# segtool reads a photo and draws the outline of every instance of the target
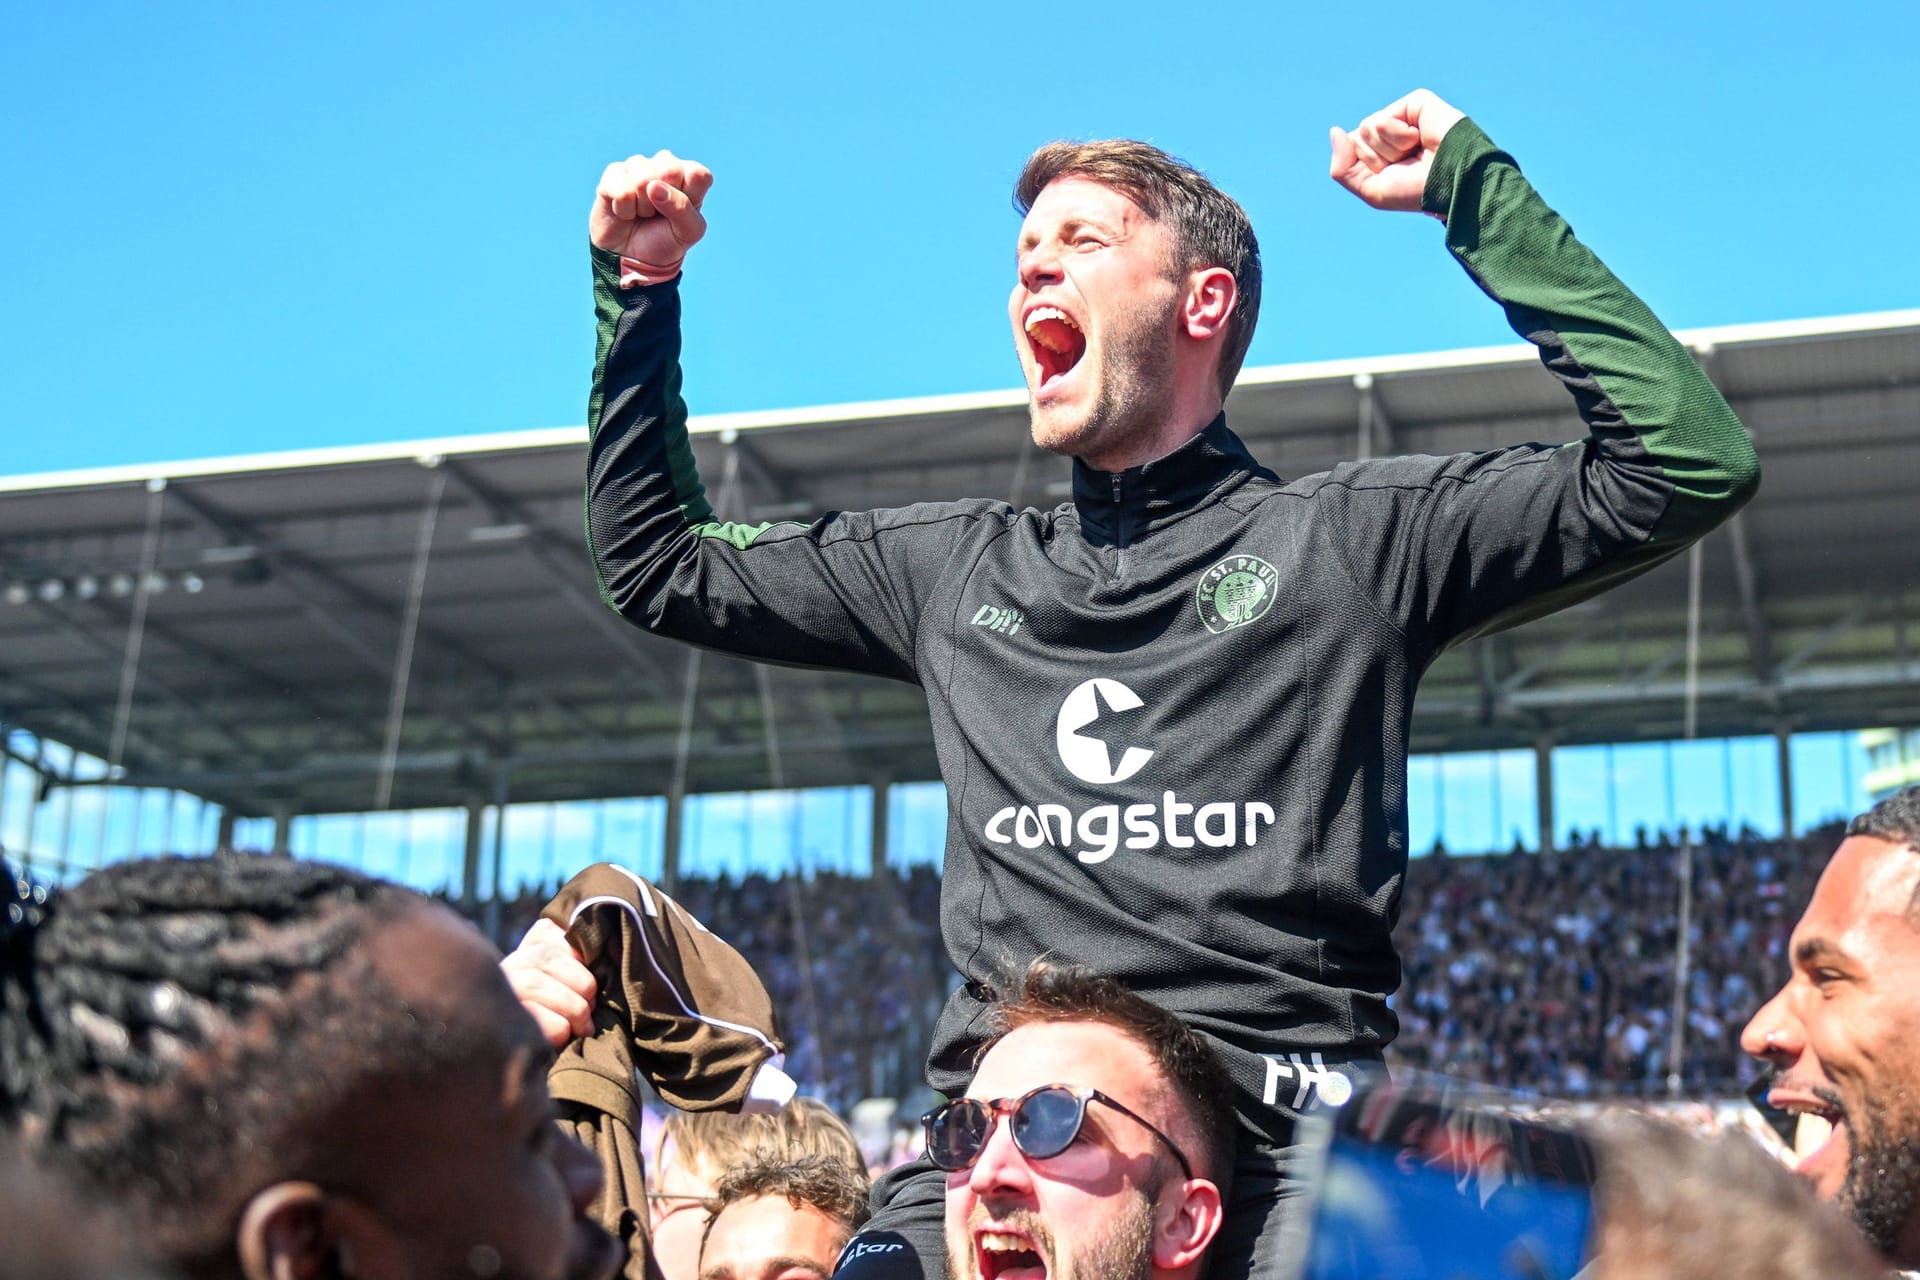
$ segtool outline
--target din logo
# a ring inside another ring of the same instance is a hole
[[[1011,607],[983,604],[971,618],[970,625],[1011,636],[1017,633],[1024,621],[1024,612]]]

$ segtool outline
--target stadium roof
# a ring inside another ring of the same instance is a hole
[[[394,808],[512,797],[515,801],[667,793],[682,766],[688,791],[933,779],[937,771],[919,691],[889,682],[701,657],[689,701],[690,650],[631,629],[598,604],[582,541],[583,429],[567,428],[0,479],[0,721],[107,758],[118,735],[124,783],[187,788],[246,815],[376,808],[387,776]],[[1698,674],[1700,736],[1920,722],[1920,310],[1683,333],[1752,431],[1767,469],[1760,498],[1705,544]],[[1067,494],[1067,463],[1027,445],[1022,391],[695,418],[695,455],[724,515],[748,521],[968,495],[1050,507]],[[1445,655],[1428,674],[1416,714],[1415,749],[1436,751],[1682,736],[1689,572],[1684,558],[1597,600]],[[1231,422],[1261,459],[1283,475],[1309,474],[1361,453],[1446,452],[1575,433],[1566,397],[1526,345],[1247,370],[1228,405]]]

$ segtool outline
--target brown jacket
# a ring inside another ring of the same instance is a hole
[[[625,1280],[660,1280],[649,1251],[644,1169],[639,1146],[641,1075],[666,1102],[686,1111],[772,1109],[784,1103],[794,1088],[782,1071],[783,1047],[767,991],[743,957],[655,887],[623,868],[602,862],[575,875],[541,913],[562,927],[598,981],[593,1034],[566,1045],[548,1076],[563,1127],[599,1154],[606,1183],[594,1216],[628,1246]]]

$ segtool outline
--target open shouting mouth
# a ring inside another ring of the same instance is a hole
[[[1044,393],[1073,371],[1086,353],[1087,339],[1081,328],[1060,308],[1048,304],[1031,308],[1025,315],[1023,328],[1038,374],[1036,390]]]
[[[1773,1105],[1800,1116],[1800,1133],[1796,1146],[1799,1156],[1795,1170],[1817,1184],[1833,1182],[1844,1176],[1850,1152],[1850,1134],[1846,1110],[1838,1095],[1830,1089],[1818,1086],[1808,1089],[1776,1088],[1770,1092],[1768,1101]]]
[[[980,1280],[1047,1280],[1048,1270],[1044,1255],[1032,1240],[1023,1234],[1002,1230],[982,1230],[974,1235],[976,1265]]]

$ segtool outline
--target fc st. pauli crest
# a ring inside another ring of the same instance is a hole
[[[1202,575],[1196,587],[1196,605],[1201,620],[1210,632],[1217,634],[1258,620],[1271,608],[1277,586],[1278,571],[1268,562],[1252,555],[1233,555],[1215,564]]]

